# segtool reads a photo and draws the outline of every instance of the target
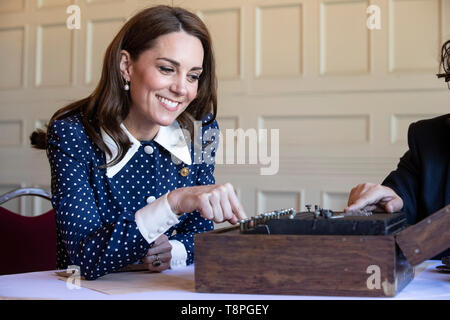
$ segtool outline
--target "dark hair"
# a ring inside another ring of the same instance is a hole
[[[439,68],[441,68],[442,66],[443,73],[436,74],[439,79],[440,78],[444,77],[445,81],[448,83],[450,80],[450,40],[448,40],[442,45],[441,52],[441,58]]]
[[[441,55],[439,67],[439,72],[442,66],[443,73],[439,73],[435,75],[439,78],[444,78],[444,81],[447,82],[448,87],[450,90],[450,40],[447,40],[442,46],[441,51]],[[450,127],[450,117],[447,117],[446,121],[447,125],[449,125]]]
[[[107,48],[104,59],[100,81],[92,94],[85,98],[70,104],[60,109],[52,116],[46,130],[38,129],[31,134],[30,139],[32,146],[38,149],[47,149],[47,131],[54,121],[77,113],[81,113],[81,119],[87,134],[100,149],[112,156],[111,151],[103,141],[98,128],[102,128],[114,140],[118,147],[118,155],[106,166],[111,166],[121,161],[132,144],[119,126],[127,116],[131,102],[129,91],[123,90],[124,82],[120,70],[121,50],[126,50],[130,55],[132,60],[137,60],[141,53],[155,46],[155,39],[166,34],[183,30],[187,33],[198,38],[201,42],[204,50],[203,71],[199,79],[197,95],[182,114],[178,116],[177,120],[182,128],[188,130],[193,138],[194,125],[192,121],[202,119],[208,114],[212,112],[212,117],[205,125],[212,123],[215,119],[217,112],[217,82],[215,72],[215,61],[213,53],[211,37],[205,25],[198,16],[182,8],[161,5],[142,10],[126,22]]]

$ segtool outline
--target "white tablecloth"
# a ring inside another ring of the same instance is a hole
[[[194,288],[188,290],[184,287],[177,288],[173,286],[173,280],[166,290],[161,288],[157,291],[153,291],[111,295],[85,288],[75,289],[70,289],[66,282],[58,279],[54,271],[37,272],[0,276],[0,299],[41,299],[90,300],[118,299],[123,300],[209,300],[300,300],[323,299],[375,299],[373,298],[344,297],[303,296],[285,295],[226,294],[195,293]],[[450,300],[450,274],[441,273],[436,271],[435,266],[442,264],[438,261],[427,261],[416,267],[416,274],[414,279],[399,293],[395,297],[386,299],[417,299]],[[178,270],[167,270],[163,274],[194,280],[194,266],[189,266]]]

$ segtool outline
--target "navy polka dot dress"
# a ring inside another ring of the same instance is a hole
[[[181,187],[214,184],[214,148],[209,147],[197,148],[190,142],[190,159],[199,159],[199,153],[203,154],[200,161],[194,161],[189,164],[175,160],[171,152],[154,140],[138,142],[134,144],[134,152],[128,155],[115,170],[114,174],[107,174],[107,168],[98,168],[106,163],[107,157],[87,136],[82,124],[79,113],[61,120],[57,120],[49,127],[47,152],[51,169],[52,204],[57,214],[57,268],[64,269],[71,265],[80,266],[81,275],[88,280],[92,280],[137,262],[145,256],[152,244],[147,241],[138,227],[135,217],[136,212],[151,205],[152,201],[161,198],[170,191]],[[170,220],[166,228],[159,227],[172,240],[183,245],[187,254],[185,264],[193,264],[194,250],[194,234],[214,229],[212,221],[202,218],[198,211],[180,215],[176,221]],[[215,121],[209,125],[202,128],[202,133],[211,128],[219,130]],[[218,145],[218,135],[214,141],[214,146]],[[210,119],[210,114],[202,123]]]

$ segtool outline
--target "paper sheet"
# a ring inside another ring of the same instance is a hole
[[[437,261],[435,260],[429,260],[431,261],[426,261],[414,267],[414,278],[416,278],[419,274],[425,270],[430,266],[436,264]]]
[[[142,292],[169,291],[178,290],[191,292],[195,292],[195,285],[193,275],[188,273],[165,274],[164,272],[160,273],[152,273],[148,271],[137,271],[133,272],[124,272],[108,274],[95,280],[88,281],[86,280],[80,280],[80,286],[86,288],[110,295],[123,294]],[[55,273],[58,279],[66,282],[71,274],[70,274],[69,274],[64,271]]]

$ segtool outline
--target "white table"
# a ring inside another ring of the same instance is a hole
[[[54,271],[37,272],[0,276],[0,299],[52,299],[75,300],[198,300],[283,300],[350,299],[375,299],[373,298],[342,297],[303,296],[285,295],[226,294],[218,294],[196,293],[193,286],[187,290],[185,285],[178,288],[172,284],[165,289],[161,288],[157,291],[139,292],[111,295],[85,288],[75,289],[69,289],[65,281],[59,280]],[[416,277],[398,294],[392,298],[384,298],[391,299],[450,300],[450,274],[436,272],[435,267],[441,264],[440,261],[427,261],[416,267]],[[194,281],[194,269],[192,265],[181,269],[164,271],[165,275]]]

